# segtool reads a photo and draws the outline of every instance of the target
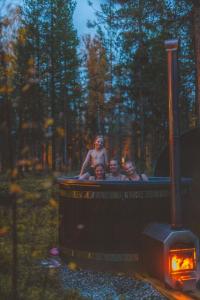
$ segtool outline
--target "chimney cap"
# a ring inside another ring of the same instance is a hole
[[[176,51],[178,48],[178,39],[171,39],[169,40],[165,40],[164,45],[165,43],[165,47],[167,51],[171,50],[172,51]]]

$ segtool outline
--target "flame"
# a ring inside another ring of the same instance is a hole
[[[196,257],[194,248],[190,249],[185,249],[171,250],[170,253],[170,268],[172,273],[175,272],[185,271],[189,270],[193,270],[195,267],[195,257]]]
[[[176,271],[185,270],[193,269],[194,268],[194,264],[193,259],[189,258],[177,257],[179,256],[174,255],[172,258],[172,263],[171,261],[172,267],[172,271]]]
[[[126,137],[123,141],[122,144],[122,148],[123,146],[122,151],[122,156],[124,159],[124,161],[129,158],[130,160],[131,154],[131,143],[132,141],[130,137]]]

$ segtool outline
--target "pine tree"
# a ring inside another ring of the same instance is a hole
[[[71,159],[72,153],[72,134],[69,129],[74,128],[73,124],[74,118],[68,119],[74,109],[72,103],[77,101],[80,93],[76,92],[79,78],[78,72],[79,62],[76,49],[78,44],[76,33],[73,27],[72,20],[75,5],[74,1],[59,0],[55,1],[50,0],[46,1],[39,0],[35,1],[29,0],[24,2],[23,24],[26,31],[26,39],[28,44],[27,53],[33,59],[36,75],[43,99],[41,103],[43,120],[46,119],[44,123],[44,131],[46,138],[46,146],[42,145],[47,149],[47,158],[49,152],[51,152],[50,163],[55,170],[57,166],[62,167],[64,163]]]
[[[18,166],[25,165],[32,168],[34,162],[38,167],[42,160],[42,141],[44,137],[43,131],[44,115],[44,92],[40,86],[39,75],[39,67],[37,57],[38,53],[41,53],[41,49],[37,49],[37,39],[39,39],[38,30],[40,23],[39,17],[40,13],[38,8],[39,2],[34,3],[35,12],[30,2],[26,2],[27,6],[23,6],[21,9],[21,19],[18,25],[18,31],[13,50],[15,54],[15,75],[13,84],[15,89],[15,91],[13,95],[15,118],[14,122],[16,130],[16,158]],[[28,14],[32,11],[33,13],[32,18],[28,18]]]
[[[193,3],[192,12],[193,12],[192,19],[193,30],[194,50],[195,54],[196,72],[196,104],[197,110],[196,108],[197,114],[197,126],[200,127],[200,2],[196,0],[193,0],[192,3]]]
[[[12,103],[13,85],[12,85],[14,70],[13,40],[16,34],[16,25],[18,22],[18,8],[11,10],[6,10],[6,2],[2,0],[0,8],[0,13],[5,12],[5,15],[0,15],[0,166],[0,170],[2,167],[3,171],[8,169],[12,169],[14,166],[14,154],[13,150],[14,146],[14,134],[12,121],[13,115]]]
[[[115,28],[118,37],[117,58],[114,69],[115,70],[114,81],[120,91],[121,105],[119,112],[122,135],[124,138],[124,149],[126,149],[126,141],[131,130],[133,145],[132,154],[145,165],[145,157],[148,156],[148,161],[152,161],[151,168],[158,155],[167,137],[167,69],[166,54],[164,50],[164,41],[167,39],[180,37],[179,59],[180,75],[181,129],[185,130],[190,126],[189,119],[194,102],[194,66],[193,51],[191,47],[191,26],[190,17],[192,5],[187,0],[177,1],[163,1],[159,0],[155,1],[151,0],[111,1],[107,0],[102,9],[102,14],[99,13],[99,18],[105,29],[108,24],[109,16],[109,8],[112,1]],[[126,126],[122,127],[126,119]]]
[[[88,135],[93,138],[97,133],[104,134],[105,130],[105,117],[106,95],[106,82],[108,79],[107,73],[108,69],[107,62],[106,51],[101,42],[97,37],[93,39],[89,36],[85,37],[86,57],[86,61],[87,83],[88,94],[87,107],[87,111],[86,115]]]

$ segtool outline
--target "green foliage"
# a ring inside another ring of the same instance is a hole
[[[0,32],[0,84],[0,134],[2,138],[0,153],[0,167],[4,171],[16,164],[23,170],[31,165],[37,165],[37,170],[46,169],[66,170],[79,168],[86,147],[90,145],[94,135],[99,131],[107,136],[106,145],[109,149],[110,156],[118,154],[118,156],[138,160],[142,168],[147,168],[150,172],[167,138],[168,125],[167,116],[167,66],[164,44],[165,39],[179,38],[179,51],[181,127],[182,132],[194,127],[197,123],[200,92],[199,69],[199,36],[200,10],[199,1],[180,0],[170,1],[152,0],[126,1],[108,0],[101,3],[101,9],[96,12],[97,20],[88,24],[98,30],[93,41],[85,37],[85,55],[81,61],[78,52],[79,41],[73,23],[73,15],[77,1],[69,0],[24,0],[22,7],[8,18],[3,19],[3,28]],[[93,7],[93,0],[88,3]]]
[[[109,62],[112,67],[112,83],[114,92],[119,91],[118,98],[114,93],[110,99],[111,109],[111,118],[108,126],[110,130],[109,134],[115,149],[123,156],[133,157],[141,162],[141,166],[151,170],[154,162],[157,158],[167,138],[167,68],[166,53],[164,49],[164,41],[167,39],[179,38],[180,45],[179,50],[180,90],[181,126],[182,132],[193,126],[191,115],[194,113],[195,89],[195,83],[194,50],[192,41],[194,33],[192,26],[193,18],[192,11],[195,5],[186,0],[180,1],[154,1],[150,0],[146,1],[122,1],[106,0],[101,6],[101,11],[97,12],[97,20],[96,24],[98,32],[104,42],[104,46],[110,54]],[[121,143],[115,143],[116,135]],[[129,150],[127,151],[127,144],[129,144]]]
[[[98,133],[105,133],[106,105],[106,98],[108,79],[109,81],[108,72],[108,62],[106,49],[103,45],[102,40],[98,37],[93,39],[88,36],[84,39],[86,51],[86,61],[85,65],[86,69],[86,85],[87,93],[86,91],[87,99],[87,103],[85,115],[86,119],[87,136],[91,139]]]
[[[80,63],[78,57],[77,50],[78,42],[77,33],[73,25],[73,15],[75,7],[75,1],[71,0],[41,1],[28,0],[23,2],[18,14],[20,20],[15,30],[15,36],[9,42],[5,31],[0,31],[0,53],[2,50],[2,42],[12,45],[8,65],[4,60],[0,69],[4,68],[0,78],[3,88],[0,92],[4,92],[5,111],[3,111],[2,116],[6,120],[1,125],[8,128],[7,132],[4,128],[5,134],[5,138],[3,144],[1,159],[3,164],[7,153],[6,148],[12,149],[12,166],[22,160],[27,160],[35,159],[46,168],[58,169],[69,163],[76,154],[72,149],[72,144],[77,145],[78,150],[78,141],[73,139],[75,135],[77,127],[80,127],[79,122],[79,111],[81,91],[79,80],[79,67]],[[8,90],[9,91],[10,103],[8,108]],[[12,66],[12,70],[8,72],[8,66]],[[6,157],[7,161],[11,157]],[[2,167],[5,169],[9,166]],[[47,121],[51,118],[51,122]]]
[[[40,264],[40,260],[48,257],[49,249],[58,245],[58,203],[55,196],[56,194],[53,178],[51,177],[40,178],[32,176],[28,176],[14,183],[4,182],[0,184],[0,197],[7,189],[7,197],[11,197],[8,193],[11,189],[17,196],[17,237],[18,241],[17,248],[17,289],[20,300],[58,299],[81,299],[77,292],[71,291],[67,293],[63,291],[59,281],[58,273],[56,269],[44,269]],[[0,202],[0,297],[2,300],[10,299],[12,292],[12,278],[13,264],[12,255],[13,251],[12,238],[12,208],[1,206]]]

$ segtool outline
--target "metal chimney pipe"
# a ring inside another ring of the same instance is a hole
[[[165,40],[165,47],[167,52],[168,64],[168,103],[169,125],[169,154],[170,166],[171,188],[171,222],[172,228],[177,229],[182,227],[182,219],[181,196],[180,168],[180,138],[179,117],[178,94],[178,89],[177,66],[177,59],[178,39],[172,40]]]

